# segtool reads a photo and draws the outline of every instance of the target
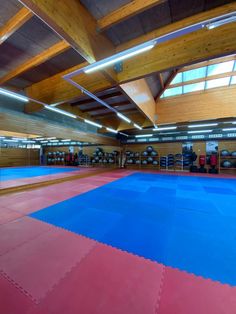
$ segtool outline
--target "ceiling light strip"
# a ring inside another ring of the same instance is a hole
[[[95,126],[99,128],[102,128],[103,126],[99,124],[94,122],[87,119],[84,119],[84,122],[91,125]]]
[[[142,135],[135,135],[136,138],[140,138],[151,137],[154,135],[152,134],[144,134]]]
[[[84,69],[85,74],[90,73],[96,71],[105,67],[107,67],[123,60],[130,58],[134,56],[142,53],[152,49],[155,45],[154,41],[153,43],[146,45],[142,45],[141,47],[137,47],[131,48],[125,51],[114,55],[103,60],[97,62],[88,66]]]
[[[189,134],[200,133],[209,133],[213,131],[214,130],[199,130],[195,131],[190,131],[186,132]]]
[[[11,91],[1,88],[0,89],[0,94],[6,96],[19,100],[24,102],[28,102],[29,101],[28,97],[25,96]]]
[[[108,127],[106,128],[109,132],[114,133],[118,133],[118,131]]]
[[[133,47],[121,52],[117,53],[110,57],[104,59],[82,68],[74,71],[63,76],[64,79],[69,79],[79,74],[87,71],[87,73],[91,72],[93,68],[94,71],[99,69],[102,67],[110,65],[118,61],[123,60],[119,58],[124,58],[131,57],[134,52],[139,53],[143,52],[142,49],[146,49],[148,50],[153,48],[157,44],[165,42],[199,30],[206,26],[208,29],[210,24],[222,23],[226,24],[231,22],[235,19],[236,12],[234,11],[226,14],[199,22],[174,31],[155,38],[146,42]]]
[[[162,128],[158,127],[157,127],[152,130],[156,132],[157,131],[174,130],[177,129],[177,126],[172,126],[168,127],[160,127]]]
[[[142,127],[135,123],[134,124],[134,125],[137,129],[142,130]]]
[[[216,126],[219,124],[217,123],[211,123],[207,124],[197,124],[193,125],[195,124],[191,125],[188,125],[188,128],[194,128],[203,127]]]

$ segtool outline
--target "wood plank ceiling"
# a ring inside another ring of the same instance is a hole
[[[88,19],[88,28],[90,33],[86,33],[82,26],[81,33],[84,37],[83,47],[78,47],[77,42],[67,24],[63,25],[63,32],[60,33],[59,24],[65,22],[61,16],[57,19],[53,16],[46,16],[39,4],[44,1],[24,0],[20,1],[29,7],[34,13],[41,14],[40,19],[34,15],[17,0],[0,0],[0,86],[23,90],[31,96],[49,103],[62,100],[69,109],[76,111],[81,115],[102,123],[106,126],[121,130],[130,128],[127,124],[121,122],[113,112],[89,98],[81,95],[74,87],[70,86],[61,78],[62,74],[91,62],[93,58],[101,58],[102,48],[98,49],[100,40],[110,47],[111,51],[119,51],[146,38],[154,32],[169,25],[174,27],[177,22],[197,14],[222,7],[228,3],[233,3],[233,0],[161,0],[137,1],[118,0],[114,1],[106,0],[99,1],[93,0],[68,0],[68,8],[66,4],[64,9],[68,10],[69,4],[73,5],[76,12],[82,10]],[[129,96],[119,87],[119,80],[123,74],[119,77],[109,72],[99,72],[89,86],[96,86],[92,92],[120,112],[131,118],[140,125],[152,125],[144,113]],[[154,100],[158,100],[179,68],[178,63],[174,66],[166,66],[163,70],[145,73],[145,78],[147,85]],[[47,9],[53,8],[53,1],[49,0]],[[229,11],[236,10],[234,6],[223,9]],[[98,32],[91,33],[97,26]],[[101,79],[103,84],[95,84]],[[73,21],[76,15],[70,17]],[[212,53],[212,57],[218,56]],[[41,109],[38,105],[36,110]]]

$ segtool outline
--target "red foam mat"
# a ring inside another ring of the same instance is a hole
[[[62,279],[94,246],[95,242],[55,227],[53,229],[12,250],[0,257],[0,268],[6,276],[24,290],[28,296],[37,302],[46,295],[48,291]]]
[[[7,223],[16,219],[22,216],[24,215],[16,211],[12,210],[9,209],[4,207],[1,204],[0,213],[0,225]]]
[[[2,276],[0,274],[0,313],[3,314],[24,314],[28,312],[32,307],[33,306],[33,302],[18,289],[15,286]]]
[[[164,280],[161,295],[159,306],[156,314],[236,314],[236,287],[232,287],[215,282],[211,280],[201,278],[172,268],[166,267],[164,274]]]
[[[40,304],[38,308],[34,313],[70,314],[154,314],[155,312],[162,279],[163,266],[101,244],[97,244],[95,248],[67,275],[47,296]]]
[[[13,221],[0,226],[0,255],[1,255],[16,248],[25,243],[50,230],[55,227],[38,220],[33,219],[29,217],[23,217]]]

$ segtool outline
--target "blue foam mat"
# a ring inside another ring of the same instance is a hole
[[[29,178],[39,176],[51,175],[61,173],[71,172],[72,171],[79,170],[79,167],[78,169],[72,168],[59,167],[35,166],[28,166],[26,167],[22,167],[4,168],[0,168],[0,181],[16,180],[17,179]]]
[[[236,179],[225,179],[149,174],[136,173],[70,199],[33,213],[30,216],[113,246],[158,262],[225,283],[236,286]],[[228,200],[230,198],[231,207]]]

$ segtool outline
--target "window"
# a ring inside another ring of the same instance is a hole
[[[221,78],[207,81],[206,84],[206,89],[214,88],[219,87],[225,86],[229,85],[230,79],[230,77],[224,77],[226,78]]]
[[[179,84],[177,83],[182,83],[182,72],[180,73],[178,73],[172,81],[170,85]]]
[[[234,60],[226,62],[225,62],[208,66],[207,76],[210,76],[224,73],[231,72],[233,69],[234,64]]]
[[[163,95],[165,96],[163,97],[168,97],[172,96],[181,95],[182,93],[182,86],[179,87],[171,88],[170,88],[165,91]]]
[[[230,72],[236,72],[236,60],[230,60],[232,61],[222,62],[206,66],[198,67],[200,68],[193,69],[178,73],[172,81],[169,88],[162,94],[161,98],[163,98],[200,91],[204,91],[206,89],[221,87],[236,84],[236,75],[230,76],[229,75]],[[222,78],[206,80],[207,77],[211,78],[210,77],[214,75],[221,75]],[[170,87],[175,84],[179,84],[179,87]],[[189,82],[196,80],[196,82]]]
[[[207,67],[201,67],[203,68],[199,68],[191,70],[184,72],[183,73],[183,81],[186,82],[192,80],[203,78],[207,77],[206,76],[206,73]]]
[[[236,84],[236,76],[232,76],[231,81],[231,85]]]
[[[204,81],[202,82],[192,84],[184,85],[183,88],[183,93],[186,94],[184,93],[189,93],[197,91],[204,90],[205,83]]]

